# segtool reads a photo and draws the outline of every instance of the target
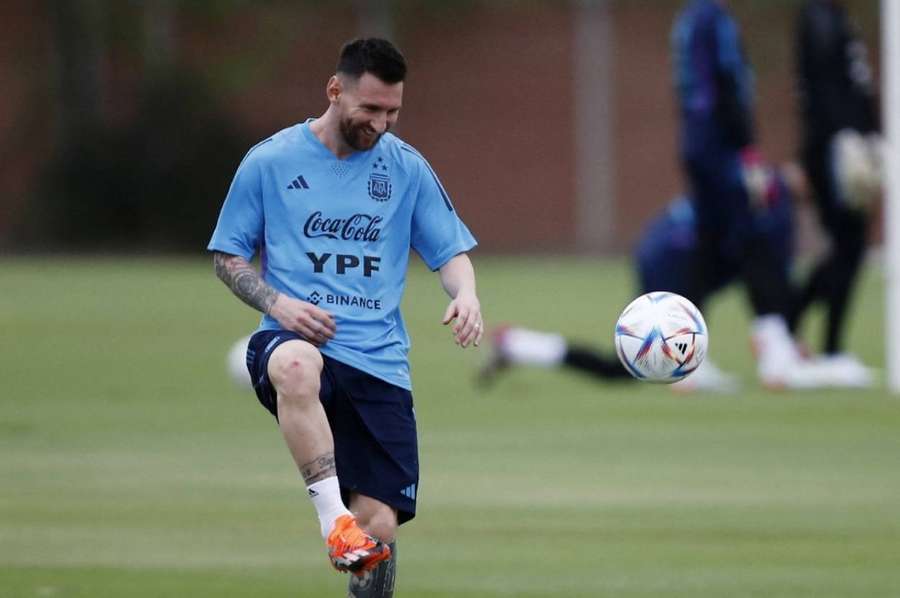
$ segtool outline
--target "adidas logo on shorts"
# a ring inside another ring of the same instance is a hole
[[[401,494],[415,501],[416,497],[416,484],[411,484],[411,485],[401,490]]]

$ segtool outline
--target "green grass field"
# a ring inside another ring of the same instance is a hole
[[[743,297],[734,290],[708,306],[712,353],[721,366],[741,374],[747,390],[734,396],[674,396],[666,387],[632,384],[606,385],[557,371],[514,371],[487,392],[476,392],[471,379],[483,354],[457,349],[439,323],[446,303],[436,277],[417,265],[410,274],[405,314],[413,336],[413,368],[422,460],[419,517],[401,530],[397,596],[416,597],[818,597],[900,597],[900,401],[883,390],[856,392],[773,393],[756,388]],[[314,515],[276,427],[252,395],[232,387],[224,375],[224,354],[232,341],[255,326],[256,316],[230,296],[204,261],[7,259],[0,261],[0,585],[1,597],[321,597],[345,595],[346,578],[328,567]],[[611,347],[612,322],[633,293],[625,263],[580,259],[476,258],[484,311],[489,322],[517,322]],[[883,366],[883,280],[870,269],[857,295],[849,346],[868,363]]]

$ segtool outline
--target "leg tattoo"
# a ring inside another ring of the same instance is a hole
[[[326,478],[331,477],[336,475],[335,459],[334,454],[330,452],[319,456],[311,462],[304,464],[300,467],[301,474],[307,486]]]

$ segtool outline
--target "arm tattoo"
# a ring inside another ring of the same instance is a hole
[[[300,472],[307,486],[326,478],[331,477],[336,475],[335,457],[333,453],[327,453],[318,457],[310,462],[300,466]]]
[[[278,292],[266,283],[243,257],[218,252],[214,252],[214,258],[215,270],[217,275],[232,291],[238,297],[247,304],[264,313],[268,313],[278,296]]]

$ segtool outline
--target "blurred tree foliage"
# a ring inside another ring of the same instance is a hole
[[[48,248],[96,250],[197,250],[204,247],[238,156],[248,147],[218,102],[218,95],[204,75],[178,62],[175,18],[181,3],[174,0],[124,4],[111,0],[74,0],[47,3],[56,61],[56,94],[55,150],[44,169],[39,198],[31,215],[30,242]],[[140,71],[133,105],[127,110],[118,110],[128,117],[111,118],[103,108],[111,95],[98,73],[117,62]],[[183,3],[196,12],[202,4],[214,12],[228,9],[225,3]]]
[[[171,70],[149,82],[138,107],[136,119],[125,126],[111,127],[100,124],[84,127],[81,132],[60,146],[48,165],[42,197],[43,230],[49,240],[64,246],[84,249],[133,248],[156,250],[196,250],[204,246],[235,165],[235,158],[246,146],[225,116],[215,110],[215,100],[192,73]]]

